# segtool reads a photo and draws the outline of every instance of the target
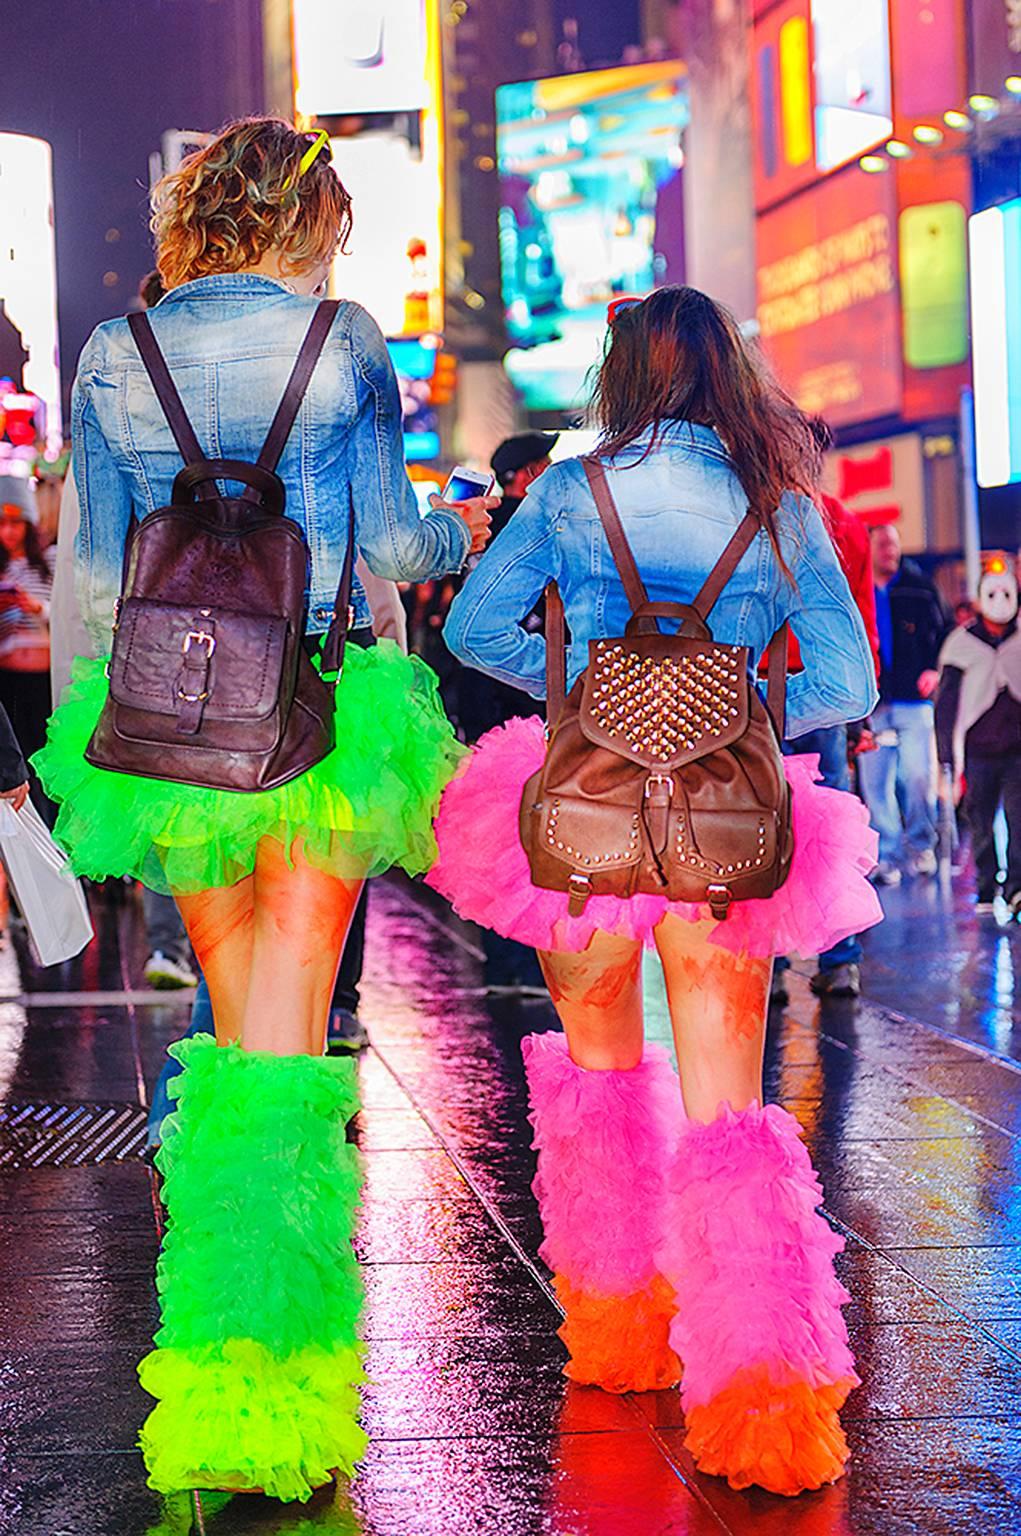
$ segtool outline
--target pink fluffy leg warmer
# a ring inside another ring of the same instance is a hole
[[[642,1063],[628,1071],[582,1069],[571,1060],[564,1035],[546,1033],[529,1036],[522,1042],[539,1165],[534,1187],[546,1236],[540,1254],[551,1269],[566,1318],[560,1332],[571,1356],[564,1373],[574,1380],[617,1392],[647,1390],[676,1384],[681,1368],[668,1339],[674,1296],[656,1267],[655,1254],[662,1229],[666,1183],[683,1120],[679,1084],[666,1051],[647,1045]]]
[[[848,1453],[837,1412],[857,1380],[841,1309],[849,1298],[834,1274],[833,1259],[844,1243],[817,1210],[823,1195],[795,1118],[777,1106],[753,1107],[736,1114],[727,1107],[712,1124],[687,1123],[676,1160],[668,1228],[660,1255],[661,1268],[677,1292],[677,1309],[670,1341],[684,1363],[682,1397],[687,1428],[686,1443],[701,1470],[725,1477],[735,1489],[757,1485],[788,1496],[835,1481],[843,1472]]]

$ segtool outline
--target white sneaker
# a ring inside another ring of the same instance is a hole
[[[881,862],[876,867],[869,877],[874,885],[894,887],[900,885],[902,880],[902,873],[899,867],[891,863]]]
[[[166,956],[161,951],[156,951],[147,960],[144,970],[145,981],[155,990],[171,990],[197,987],[198,978],[186,961]]]
[[[915,856],[911,863],[911,871],[914,875],[922,877],[934,876],[938,871],[938,861],[935,851],[927,848]]]

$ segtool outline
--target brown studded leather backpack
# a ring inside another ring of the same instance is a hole
[[[519,827],[536,886],[568,892],[571,915],[580,915],[591,895],[659,894],[673,901],[708,904],[714,918],[725,919],[732,901],[771,895],[788,876],[793,850],[790,796],[781,757],[787,640],[786,625],[775,636],[769,652],[768,713],[751,680],[749,648],[713,641],[707,616],[762,525],[749,511],[692,603],[650,603],[600,462],[586,458],[583,463],[632,614],[623,637],[591,640],[588,666],[564,700],[566,658],[563,603],[554,584],[547,591],[547,704],[551,733],[544,765],[524,786]],[[676,635],[661,634],[657,619],[680,621]]]
[[[129,316],[132,333],[185,465],[174,481],[171,503],[134,524],[126,546],[122,591],[116,610],[107,699],[85,755],[94,766],[148,777],[236,791],[262,791],[289,781],[322,759],[334,746],[333,691],[314,669],[303,646],[310,551],[301,526],[284,514],[285,488],[275,470],[339,305],[325,300],[316,309],[257,463],[204,458],[146,314]],[[353,513],[349,516],[348,545],[332,623],[323,651],[323,673],[328,677],[340,671],[346,635],[354,553]],[[241,482],[244,493],[234,498],[220,493],[217,481]]]

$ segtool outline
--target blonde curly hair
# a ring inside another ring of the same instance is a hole
[[[351,199],[331,163],[327,147],[300,176],[299,162],[314,140],[285,121],[274,117],[252,117],[229,123],[208,145],[184,159],[177,170],[161,179],[153,190],[151,227],[155,236],[158,272],[168,290],[204,275],[237,271],[256,265],[271,247],[281,251],[281,271],[297,274],[307,272],[345,246],[352,226]]]

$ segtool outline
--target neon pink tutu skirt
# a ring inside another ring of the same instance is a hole
[[[525,781],[541,767],[545,753],[544,725],[537,717],[513,719],[483,736],[463,771],[444,789],[435,828],[440,855],[425,879],[463,917],[531,947],[549,951],[584,951],[596,930],[637,940],[652,948],[654,929],[668,912],[690,921],[710,917],[708,906],[670,901],[654,895],[590,897],[581,917],[568,916],[568,895],[535,887],[518,834],[519,805]],[[867,877],[877,862],[878,838],[869,826],[867,808],[853,795],[819,785],[817,755],[786,757],[783,765],[792,790],[795,852],[787,881],[769,898],[737,901],[725,921],[716,923],[709,940],[735,953],[816,955],[882,920],[880,901]]]

